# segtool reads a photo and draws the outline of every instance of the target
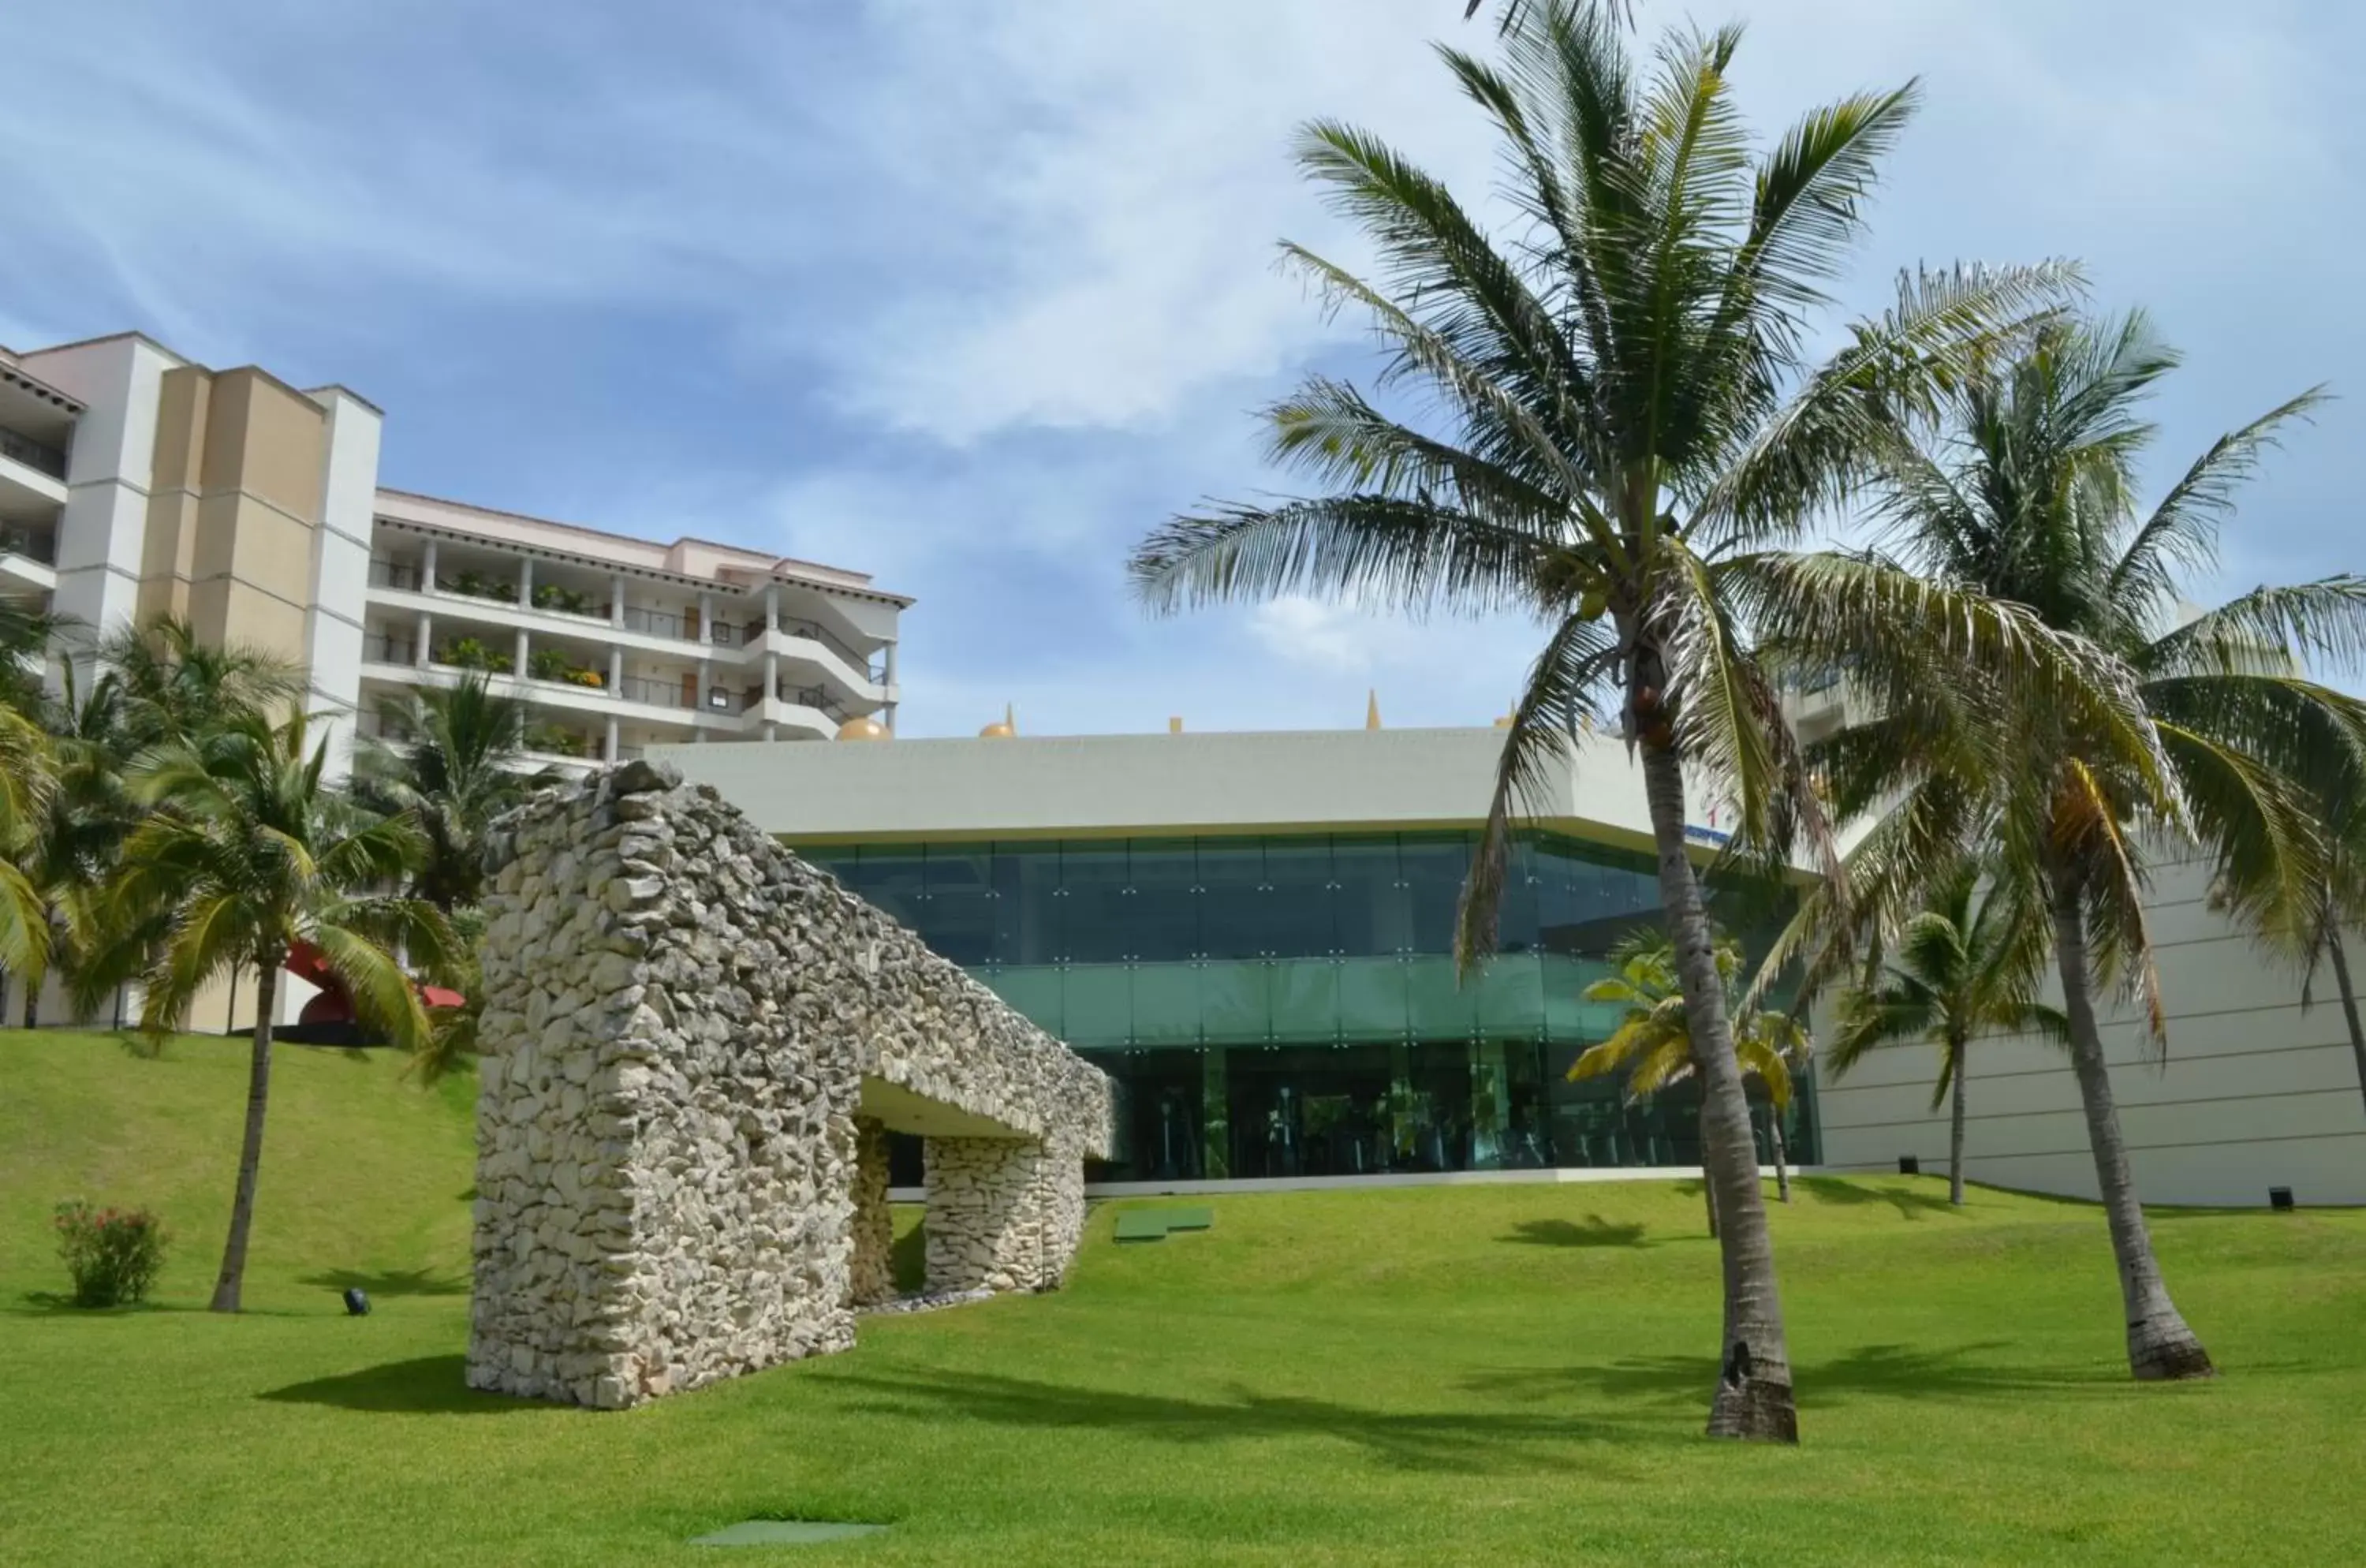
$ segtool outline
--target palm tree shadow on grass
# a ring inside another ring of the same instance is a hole
[[[265,1402],[321,1405],[357,1412],[465,1415],[496,1415],[555,1408],[546,1404],[470,1389],[466,1382],[466,1357],[457,1353],[393,1362],[291,1384],[255,1395]]]
[[[1802,1177],[1795,1179],[1795,1185],[1820,1203],[1833,1206],[1853,1207],[1885,1202],[1895,1208],[1902,1218],[1915,1221],[1933,1214],[1961,1217],[1963,1213],[1940,1195],[1888,1185],[1876,1186],[1854,1179]],[[1929,1178],[1933,1181],[1944,1186],[1944,1178]]]
[[[1690,1429],[1661,1420],[1586,1419],[1479,1406],[1413,1412],[1369,1409],[1316,1398],[1261,1393],[1238,1384],[1198,1397],[1155,1393],[1095,1389],[1020,1378],[934,1370],[908,1374],[822,1371],[822,1381],[860,1393],[861,1413],[935,1423],[952,1417],[1018,1427],[1083,1429],[1188,1446],[1290,1437],[1328,1438],[1349,1445],[1380,1461],[1404,1470],[1460,1472],[1560,1472],[1568,1465],[1567,1445],[1584,1440],[1632,1446],[1639,1442],[1691,1440]]]
[[[450,1276],[432,1269],[408,1270],[383,1270],[373,1272],[345,1269],[332,1269],[299,1277],[299,1283],[338,1292],[357,1287],[370,1296],[386,1298],[409,1297],[449,1298],[468,1294],[472,1285],[466,1276]]]
[[[1895,1344],[1862,1346],[1832,1359],[1794,1368],[1800,1407],[1834,1406],[1863,1396],[1897,1396],[1924,1400],[2052,1399],[2118,1393],[2136,1386],[2115,1362],[2072,1365],[2003,1363],[1979,1359],[2011,1346],[2000,1339],[1932,1349]],[[1462,1380],[1465,1390],[1487,1396],[1524,1395],[1531,1402],[1560,1398],[1574,1390],[1612,1404],[1684,1404],[1694,1400],[1717,1378],[1718,1365],[1710,1356],[1631,1357],[1603,1364],[1492,1370]]]
[[[1582,1223],[1564,1219],[1528,1220],[1516,1224],[1512,1234],[1497,1238],[1505,1243],[1570,1248],[1640,1247],[1658,1244],[1645,1239],[1646,1226],[1639,1222],[1615,1223],[1590,1213]]]

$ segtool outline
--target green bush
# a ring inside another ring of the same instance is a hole
[[[145,1210],[96,1209],[81,1200],[59,1202],[54,1214],[61,1252],[73,1283],[73,1303],[81,1307],[101,1308],[135,1303],[143,1299],[163,1264],[166,1237],[158,1216]]]

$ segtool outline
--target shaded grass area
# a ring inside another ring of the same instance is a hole
[[[2170,1280],[2227,1374],[2211,1385],[2140,1389],[2125,1381],[2102,1223],[2088,1206],[1982,1191],[1957,1213],[1936,1179],[1809,1179],[1774,1222],[1798,1368],[1804,1446],[1794,1451],[1718,1447],[1698,1437],[1716,1349],[1716,1261],[1695,1183],[1433,1189],[1220,1199],[1212,1231],[1120,1248],[1104,1207],[1068,1292],[863,1325],[859,1349],[608,1416],[484,1396],[463,1386],[473,1084],[422,1093],[382,1057],[284,1048],[244,1317],[202,1313],[227,1202],[243,1079],[238,1043],[189,1040],[146,1062],[104,1039],[0,1034],[0,1553],[5,1562],[711,1562],[688,1538],[755,1517],[889,1521],[885,1534],[796,1551],[795,1560],[893,1562],[2158,1562],[2349,1561],[2366,1545],[2357,1412],[2366,1394],[2366,1214],[2161,1214],[2157,1228]],[[179,1239],[153,1308],[93,1314],[37,1299],[64,1286],[48,1239],[49,1203],[68,1194],[161,1207]],[[344,1318],[336,1293],[352,1283],[373,1293],[373,1315]],[[918,1264],[910,1214],[899,1215],[899,1274]]]

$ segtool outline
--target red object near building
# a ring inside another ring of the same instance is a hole
[[[318,994],[306,1002],[299,1014],[298,1028],[306,1030],[341,1026],[350,1029],[360,1026],[350,996],[317,948],[300,941],[292,946],[284,965],[287,972],[318,988]],[[465,1006],[466,998],[455,990],[412,982],[424,1006],[431,1010]]]

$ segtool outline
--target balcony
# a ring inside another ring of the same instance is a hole
[[[67,473],[67,457],[63,449],[33,439],[6,426],[0,426],[0,456],[12,459],[53,479],[63,480]]]
[[[54,566],[55,538],[53,532],[14,525],[0,526],[0,554],[16,556],[47,566]]]
[[[417,645],[413,640],[385,635],[365,635],[363,656],[365,662],[406,666],[416,665]]]

